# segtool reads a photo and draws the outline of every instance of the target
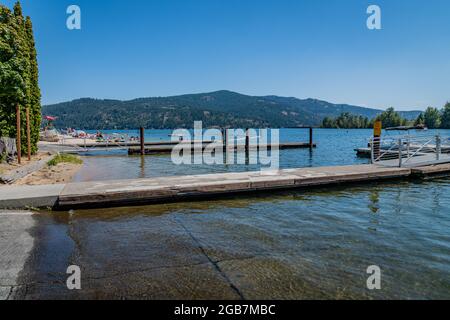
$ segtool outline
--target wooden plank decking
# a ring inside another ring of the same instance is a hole
[[[178,201],[189,198],[203,198],[218,195],[279,189],[301,188],[313,186],[328,185],[350,182],[356,182],[405,177],[411,174],[411,169],[395,168],[387,168],[370,165],[356,165],[352,166],[289,169],[272,171],[212,174],[202,175],[169,177],[145,179],[93,182],[67,184],[59,196],[58,207],[63,208],[102,206],[112,206],[145,203]]]
[[[286,142],[288,143],[271,144],[254,146],[250,145],[250,150],[255,150],[259,148],[264,148],[271,149],[277,147],[281,150],[286,149],[290,149],[311,148],[309,147],[315,148],[317,144],[310,145],[309,143],[295,142]],[[150,154],[171,153],[176,144],[171,144],[169,145],[149,145],[145,147],[145,154]],[[128,148],[128,154],[133,155],[140,154],[140,148]],[[234,148],[235,150],[239,148],[243,149],[246,147],[243,145],[238,146],[234,145],[233,147],[228,146],[228,150]],[[194,149],[194,144],[189,143],[185,143],[185,148],[191,146],[191,149]],[[210,143],[205,143],[202,145],[202,149],[206,148]],[[227,148],[223,145],[224,152]]]
[[[228,173],[126,180],[73,183],[50,186],[0,186],[0,209],[15,209],[31,207],[50,207],[61,210],[66,209],[136,205],[173,202],[190,199],[201,200],[233,194],[284,189],[319,187],[325,187],[344,183],[348,184],[391,179],[399,179],[413,177],[425,178],[431,176],[450,175],[450,163],[414,168],[393,168],[374,165],[359,165],[289,169],[273,171]]]
[[[442,164],[434,165],[421,167],[417,168],[413,168],[411,169],[412,173],[412,175],[426,180],[431,178],[448,177],[450,174],[450,163],[444,163]]]

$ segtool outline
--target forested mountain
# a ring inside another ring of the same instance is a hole
[[[128,101],[108,100],[102,100],[86,98],[43,107],[43,114],[59,117],[54,125],[60,128],[69,127],[81,129],[134,129],[140,127],[160,129],[165,128],[191,128],[196,120],[202,120],[205,127],[275,127],[318,126],[326,116],[334,117],[346,112],[371,118],[383,112],[379,110],[348,105],[339,105],[313,99],[302,100],[295,98],[272,96],[250,96],[228,91],[217,91],[217,92],[166,97],[142,98]],[[419,115],[420,111],[402,112],[403,117],[414,119]]]

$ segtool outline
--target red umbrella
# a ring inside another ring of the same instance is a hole
[[[57,118],[56,117],[48,116],[44,116],[44,119],[50,121],[55,121]]]

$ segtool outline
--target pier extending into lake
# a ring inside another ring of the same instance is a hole
[[[190,147],[192,151],[197,148],[195,142],[191,143],[186,142],[184,143],[160,144],[150,145],[146,145],[143,152],[147,155],[152,154],[160,154],[171,153],[175,146],[180,145],[185,149]],[[278,148],[280,150],[289,149],[316,148],[316,144],[312,144],[300,142],[286,142],[284,143],[273,144],[257,145],[250,145],[249,148],[251,150],[255,150],[265,148],[269,150],[274,148]],[[236,150],[242,149],[243,150],[246,148],[245,145],[236,145],[232,146],[223,146],[223,151],[226,152],[233,149]],[[128,148],[128,155],[140,155],[142,151],[140,148]],[[199,143],[199,147],[203,150],[212,144],[210,142]],[[221,145],[218,145],[219,150]]]
[[[255,143],[253,140],[252,129],[246,129],[242,131],[243,137],[235,136],[229,132],[229,129],[220,129],[222,136],[219,140],[186,139],[184,140],[179,136],[177,141],[172,140],[168,141],[145,141],[145,128],[140,128],[140,135],[139,140],[130,140],[128,134],[116,139],[109,137],[103,141],[94,141],[86,137],[77,139],[75,138],[66,137],[57,143],[47,144],[41,147],[55,151],[64,153],[83,154],[93,152],[105,152],[117,150],[127,150],[129,155],[141,155],[164,154],[171,153],[176,146],[182,145],[185,150],[190,146],[192,151],[199,148],[203,149],[214,144],[216,149],[223,145],[223,151],[238,150],[242,149],[246,151],[252,150],[256,150],[264,148],[271,149],[277,148],[281,150],[285,149],[316,148],[316,144],[313,140],[313,127],[298,127],[289,129],[308,129],[309,135],[308,142],[301,142],[297,141],[291,142],[277,142]],[[243,140],[238,144],[239,138]],[[261,137],[256,136],[257,140]]]
[[[58,210],[67,210],[79,208],[106,207],[175,202],[192,199],[197,200],[208,199],[236,194],[287,189],[305,189],[313,187],[324,187],[342,184],[360,183],[390,179],[402,179],[414,177],[425,178],[436,175],[441,176],[450,174],[450,164],[442,164],[434,166],[407,168],[397,168],[374,165],[360,165],[325,167],[290,169],[272,171],[229,173],[166,177],[142,179],[74,183],[46,186],[6,186],[0,187],[0,208],[21,208],[46,207]]]

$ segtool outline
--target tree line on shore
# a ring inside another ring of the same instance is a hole
[[[341,114],[337,117],[325,117],[322,122],[322,128],[329,128],[356,129],[372,128],[375,121],[381,121],[384,128],[404,126],[423,126],[432,129],[450,129],[450,104],[448,101],[445,106],[440,110],[437,108],[429,107],[414,120],[408,120],[404,118],[397,112],[393,108],[389,108],[376,117],[372,119],[358,115],[355,115],[347,112]]]
[[[30,114],[31,148],[32,153],[36,153],[41,121],[41,94],[38,82],[38,70],[37,55],[34,38],[32,22],[29,16],[24,18],[20,2],[16,2],[12,11],[4,5],[0,5],[0,137],[16,137],[17,133],[16,124],[16,107],[20,105],[21,121],[22,152],[25,153],[27,149],[26,122],[26,108],[29,108]]]

